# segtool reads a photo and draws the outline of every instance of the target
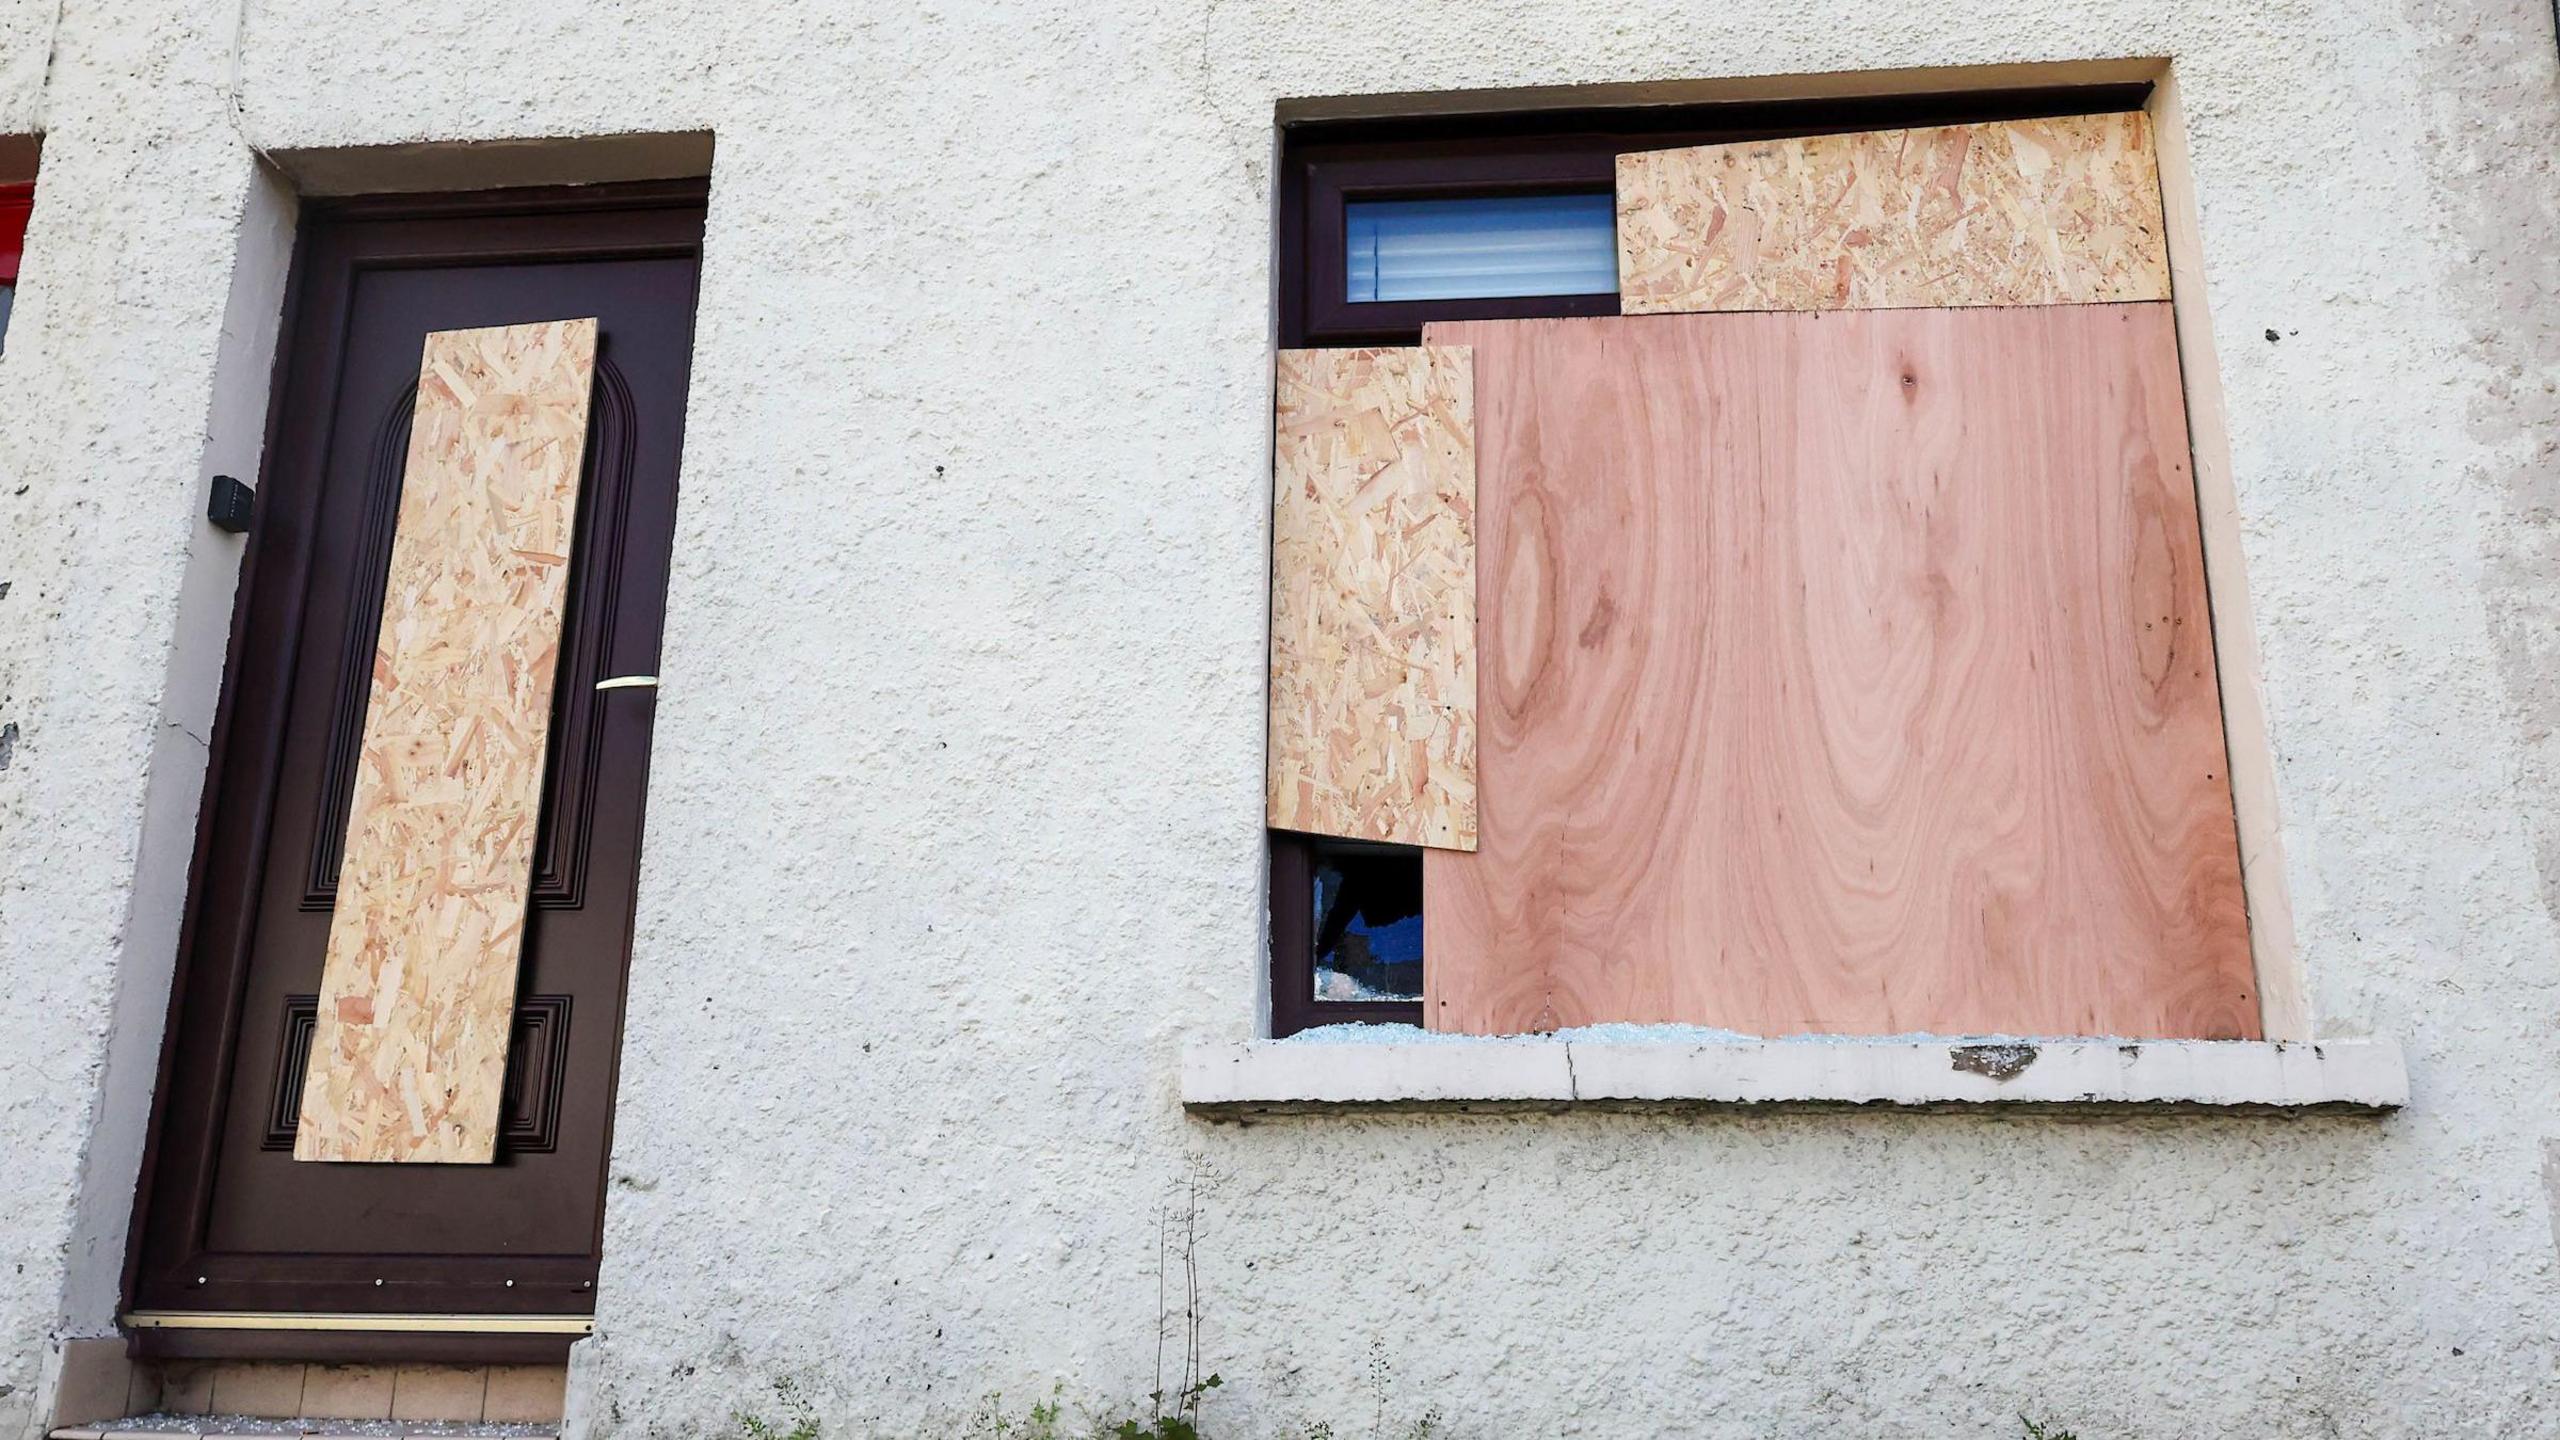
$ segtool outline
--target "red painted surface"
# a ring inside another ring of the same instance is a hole
[[[24,233],[32,203],[32,183],[0,185],[0,285],[14,285],[17,280]]]

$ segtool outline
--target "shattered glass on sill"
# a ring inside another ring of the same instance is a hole
[[[1326,844],[1318,848],[1314,863],[1314,999],[1321,1001],[1411,1001],[1421,999],[1423,954],[1422,859],[1419,850],[1401,846]]]

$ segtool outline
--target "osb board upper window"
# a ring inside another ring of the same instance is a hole
[[[1482,848],[1425,856],[1426,1015],[1435,1029],[1496,1034],[1615,1021],[1692,1023],[1758,1034],[1910,1032],[2255,1039],[2259,1024],[2170,306],[2160,304],[1472,322],[1430,326],[1430,340],[1473,347],[1479,427]]]
[[[430,334],[425,343],[357,774],[294,1153],[301,1160],[488,1163],[494,1157],[587,426],[598,322],[576,320]]]
[[[1630,313],[1978,306],[2161,300],[2170,295],[2164,220],[2148,116],[2122,113],[1740,143],[1621,155],[1616,166],[1622,312]]]
[[[1468,849],[1476,845],[1475,470],[1472,362],[1463,347],[1283,350],[1278,363],[1267,799],[1272,827],[1334,836]]]

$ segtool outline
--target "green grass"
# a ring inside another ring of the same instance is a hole
[[[814,1409],[792,1381],[786,1380],[776,1382],[777,1395],[788,1414],[785,1422],[777,1423],[743,1411],[735,1416],[740,1440],[820,1440],[820,1427]]]

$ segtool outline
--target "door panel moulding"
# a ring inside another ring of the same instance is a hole
[[[357,774],[294,1155],[299,1160],[486,1164],[494,1159],[559,654],[595,364],[597,321],[586,319],[429,334],[425,344]]]

